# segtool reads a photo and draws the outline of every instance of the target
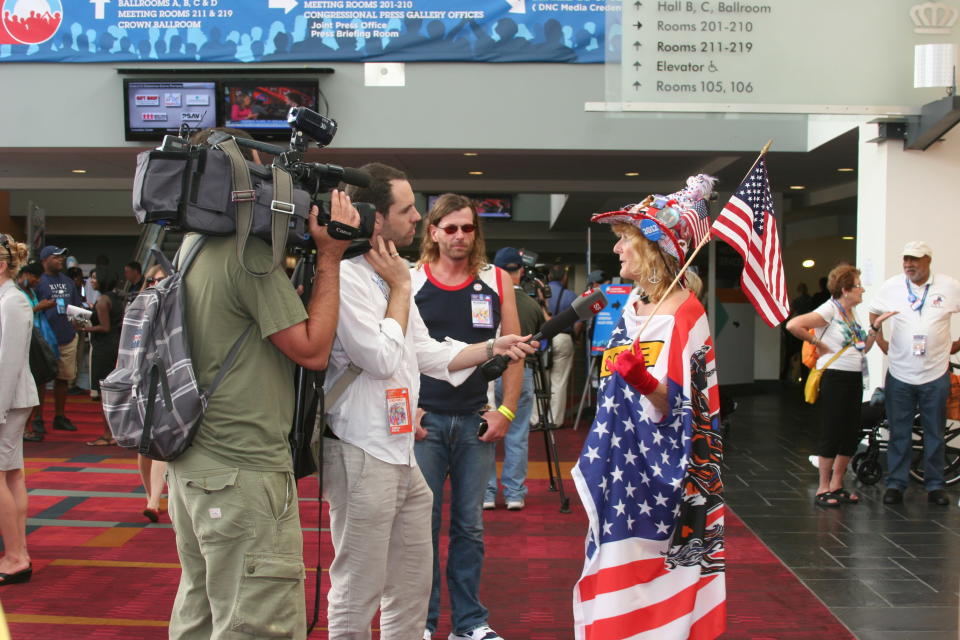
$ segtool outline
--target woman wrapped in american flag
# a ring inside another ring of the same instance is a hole
[[[619,256],[622,276],[636,284],[604,354],[597,414],[573,474],[589,519],[584,570],[574,590],[575,633],[578,640],[715,639],[725,629],[724,514],[720,468],[722,453],[714,346],[705,312],[696,295],[681,284],[669,289],[689,252],[710,232],[706,204],[715,179],[701,175],[689,178],[687,188],[669,196],[650,196],[638,205],[594,216],[592,221],[611,224],[618,239],[613,252]]]

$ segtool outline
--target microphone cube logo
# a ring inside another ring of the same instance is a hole
[[[50,39],[57,31],[63,19],[63,10],[61,0],[3,0],[0,8],[0,44],[24,44],[29,45],[42,43]]]

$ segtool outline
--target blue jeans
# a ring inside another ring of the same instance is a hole
[[[457,633],[466,633],[487,622],[488,610],[479,602],[479,588],[484,556],[482,505],[484,490],[494,463],[495,450],[493,443],[480,442],[477,433],[481,417],[477,414],[438,414],[427,412],[420,423],[427,431],[427,437],[415,443],[415,455],[424,477],[433,493],[432,532],[434,554],[433,559],[433,580],[426,624],[427,629],[435,631],[439,620],[440,598],[440,574],[439,541],[445,478],[449,475],[451,488],[447,584],[451,600],[453,631]]]
[[[915,414],[919,411],[923,432],[924,470],[924,483],[927,491],[944,488],[945,446],[944,441],[946,405],[950,387],[950,377],[948,372],[941,377],[925,384],[913,385],[899,380],[888,373],[886,377],[885,394],[885,404],[890,430],[890,436],[887,454],[888,474],[886,480],[886,487],[905,490],[908,483],[908,476],[912,455],[912,428]]]
[[[528,460],[528,438],[534,398],[533,370],[525,365],[521,392],[514,418],[504,439],[504,459],[501,476],[505,499],[509,502],[523,500],[527,493],[526,481]],[[494,465],[487,488],[484,501],[491,502],[495,500],[498,488],[497,483],[496,466]],[[497,379],[495,389],[497,405],[502,404],[502,379]]]

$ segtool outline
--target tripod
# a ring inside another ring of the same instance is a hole
[[[527,360],[533,363],[533,371],[534,393],[539,420],[536,425],[531,426],[530,431],[543,431],[547,461],[550,491],[559,491],[561,513],[570,513],[569,499],[566,495],[563,487],[559,460],[554,433],[559,427],[553,422],[550,405],[550,381],[543,364],[541,356],[542,352],[538,350],[533,356],[528,356]]]
[[[323,489],[322,472],[323,447],[321,441],[318,453],[318,463],[314,462],[310,447],[314,431],[317,414],[323,415],[323,391],[324,373],[310,370],[298,365],[295,370],[295,404],[293,425],[289,435],[289,439],[294,466],[294,474],[297,481],[316,472],[318,477],[318,505],[318,518],[322,512],[322,493]],[[291,278],[292,285],[299,290],[302,286],[301,300],[305,303],[310,300],[317,254],[312,250],[297,250],[300,256]],[[314,588],[314,608],[312,619],[307,621],[307,634],[310,634],[318,622],[320,601],[320,579],[321,569],[319,561],[322,529],[318,523],[318,563]]]
[[[580,424],[580,420],[585,406],[593,406],[592,395],[592,384],[595,378],[599,379],[599,375],[601,356],[592,354],[588,356],[589,362],[587,379],[584,386],[576,416],[573,425],[573,429],[577,430]]]

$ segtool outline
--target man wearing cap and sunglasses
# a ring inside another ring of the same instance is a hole
[[[883,500],[885,504],[900,504],[907,485],[912,453],[912,426],[918,412],[923,427],[924,481],[929,503],[945,506],[949,501],[944,490],[944,435],[947,399],[950,387],[949,356],[960,350],[960,340],[951,341],[950,333],[951,315],[960,311],[960,282],[942,274],[931,274],[932,249],[923,241],[910,241],[903,248],[903,275],[896,275],[886,281],[869,305],[870,331],[877,334],[878,343],[888,355],[888,369],[885,386],[885,401],[890,430],[890,438],[887,454],[888,472]],[[883,329],[875,323],[885,311],[898,311],[888,320],[889,342],[883,339]]]
[[[59,347],[60,356],[58,373],[54,383],[55,416],[52,425],[53,429],[68,431],[76,431],[77,427],[65,416],[65,407],[70,381],[77,377],[77,333],[67,314],[67,306],[72,305],[82,307],[84,301],[72,279],[62,273],[68,249],[50,245],[43,247],[39,255],[44,271],[35,289],[40,301],[36,308],[45,312],[48,321],[56,336]],[[39,414],[33,423],[32,428],[34,435],[44,433],[43,417]],[[45,390],[43,386],[39,387],[40,405],[43,406]]]

